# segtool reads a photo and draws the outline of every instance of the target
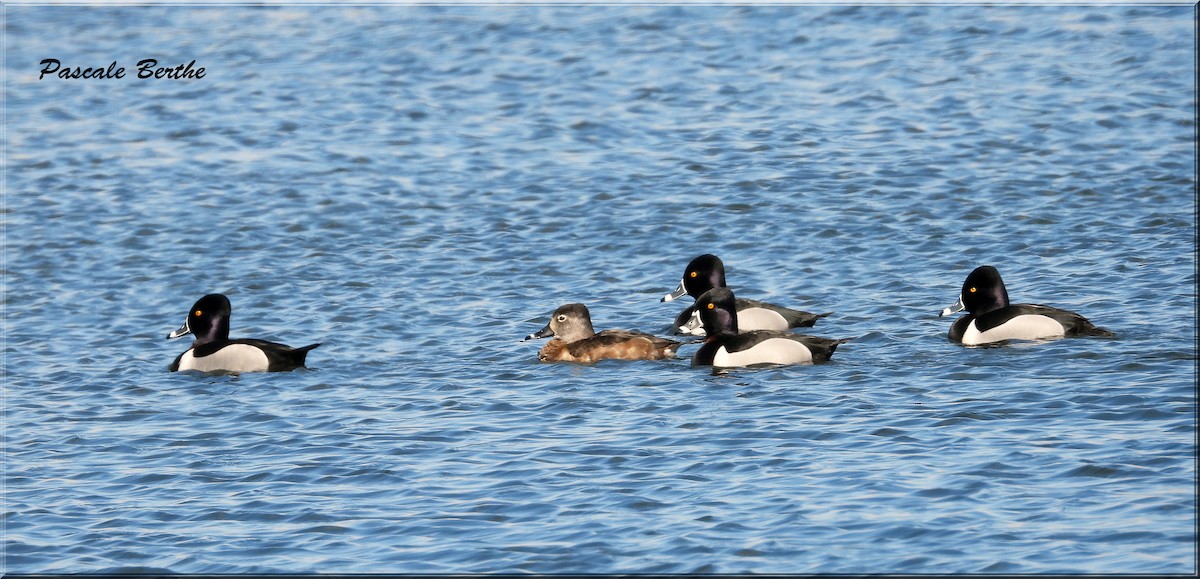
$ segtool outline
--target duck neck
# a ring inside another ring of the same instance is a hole
[[[197,331],[193,328],[193,332],[196,336],[193,345],[197,346],[218,341],[223,341],[227,340],[230,332],[230,323],[228,317],[222,317],[213,320],[208,328],[204,328],[203,331]]]

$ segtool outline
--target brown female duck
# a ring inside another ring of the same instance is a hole
[[[538,353],[539,359],[546,362],[568,361],[588,364],[605,359],[640,360],[655,360],[674,357],[677,349],[682,343],[635,331],[617,330],[605,330],[598,333],[594,331],[588,309],[582,303],[565,304],[554,311],[548,324],[538,332],[528,335],[524,340],[554,336]]]

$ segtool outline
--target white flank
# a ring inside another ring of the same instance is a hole
[[[787,320],[775,311],[763,308],[751,308],[737,311],[739,333],[755,330],[785,330],[789,329]],[[678,327],[678,331],[683,335],[705,336],[706,332],[701,323],[699,310],[695,310],[687,324]]]
[[[810,350],[803,344],[797,341],[785,338],[772,338],[757,344],[751,348],[731,354],[723,347],[719,348],[714,356],[713,367],[737,367],[768,363],[783,364],[801,364],[812,363],[812,355]]]
[[[1063,325],[1052,318],[1040,315],[1027,314],[1015,317],[998,327],[982,332],[977,329],[975,319],[969,324],[964,333],[962,340],[963,345],[977,345],[1013,339],[1032,340],[1059,337],[1065,335]]]
[[[745,332],[753,330],[788,330],[788,322],[778,313],[772,310],[761,308],[748,308],[737,312],[739,332]]]
[[[244,344],[231,344],[210,355],[202,357],[195,357],[192,348],[184,353],[179,363],[179,370],[194,370],[204,372],[222,371],[239,372],[267,371],[269,365],[267,357],[259,348]]]

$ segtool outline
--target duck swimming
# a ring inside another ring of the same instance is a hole
[[[965,309],[969,314],[956,319],[949,331],[949,340],[969,346],[991,344],[1008,340],[1034,340],[1065,337],[1096,336],[1110,337],[1115,335],[1112,331],[1096,326],[1078,313],[1053,307],[1035,304],[1011,304],[1003,281],[996,267],[985,265],[978,267],[967,276],[957,302],[941,311],[940,316],[947,316]]]
[[[712,366],[716,368],[724,368],[768,364],[808,364],[825,362],[829,360],[838,346],[853,338],[837,339],[810,336],[777,330],[758,330],[739,332],[739,317],[734,293],[729,288],[714,288],[704,293],[696,302],[696,313],[707,330],[707,337],[692,359],[692,366]]]
[[[172,339],[193,333],[196,337],[190,348],[178,356],[169,367],[170,371],[193,370],[203,372],[223,372],[288,371],[304,366],[307,353],[321,344],[315,343],[299,348],[294,348],[278,343],[255,339],[229,339],[231,306],[227,297],[221,294],[209,294],[199,299],[192,307],[182,326],[169,334],[166,339]]]
[[[740,331],[765,330],[787,330],[792,328],[813,326],[819,318],[827,317],[831,313],[815,314],[750,299],[736,298],[736,305]],[[726,287],[724,264],[716,255],[704,254],[693,259],[687,266],[676,290],[663,296],[659,302],[673,301],[687,294],[697,299],[708,290],[718,287]],[[682,311],[676,318],[671,329],[672,333],[689,335],[704,336],[706,332],[700,324],[700,318],[694,316],[695,308],[694,304]]]
[[[538,353],[539,359],[546,362],[576,362],[588,364],[605,359],[638,360],[655,360],[674,357],[681,343],[636,331],[618,330],[605,330],[598,333],[594,331],[588,310],[584,304],[574,303],[561,306],[554,311],[548,324],[540,330],[525,337],[522,341],[553,336]]]

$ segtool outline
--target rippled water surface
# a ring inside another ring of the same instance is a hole
[[[8,573],[157,570],[185,573],[308,572],[1195,573],[1196,567],[1195,6],[654,6],[60,7],[7,5],[5,28],[4,565]],[[597,327],[663,332],[684,303],[659,303],[694,255],[719,254],[739,295],[830,314],[811,333],[853,339],[827,364],[714,373],[690,367],[691,342],[674,361],[539,364],[536,342],[520,342],[564,302],[588,303]],[[936,312],[956,299],[966,273],[985,262],[1000,268],[1012,299],[1075,309],[1118,336],[976,349],[951,344]],[[234,336],[323,344],[296,373],[209,376],[166,371],[187,340],[164,341],[199,296],[213,291],[231,296]],[[122,65],[125,79],[37,79],[45,58],[75,67]],[[137,60],[205,67],[201,80],[136,79]]]

